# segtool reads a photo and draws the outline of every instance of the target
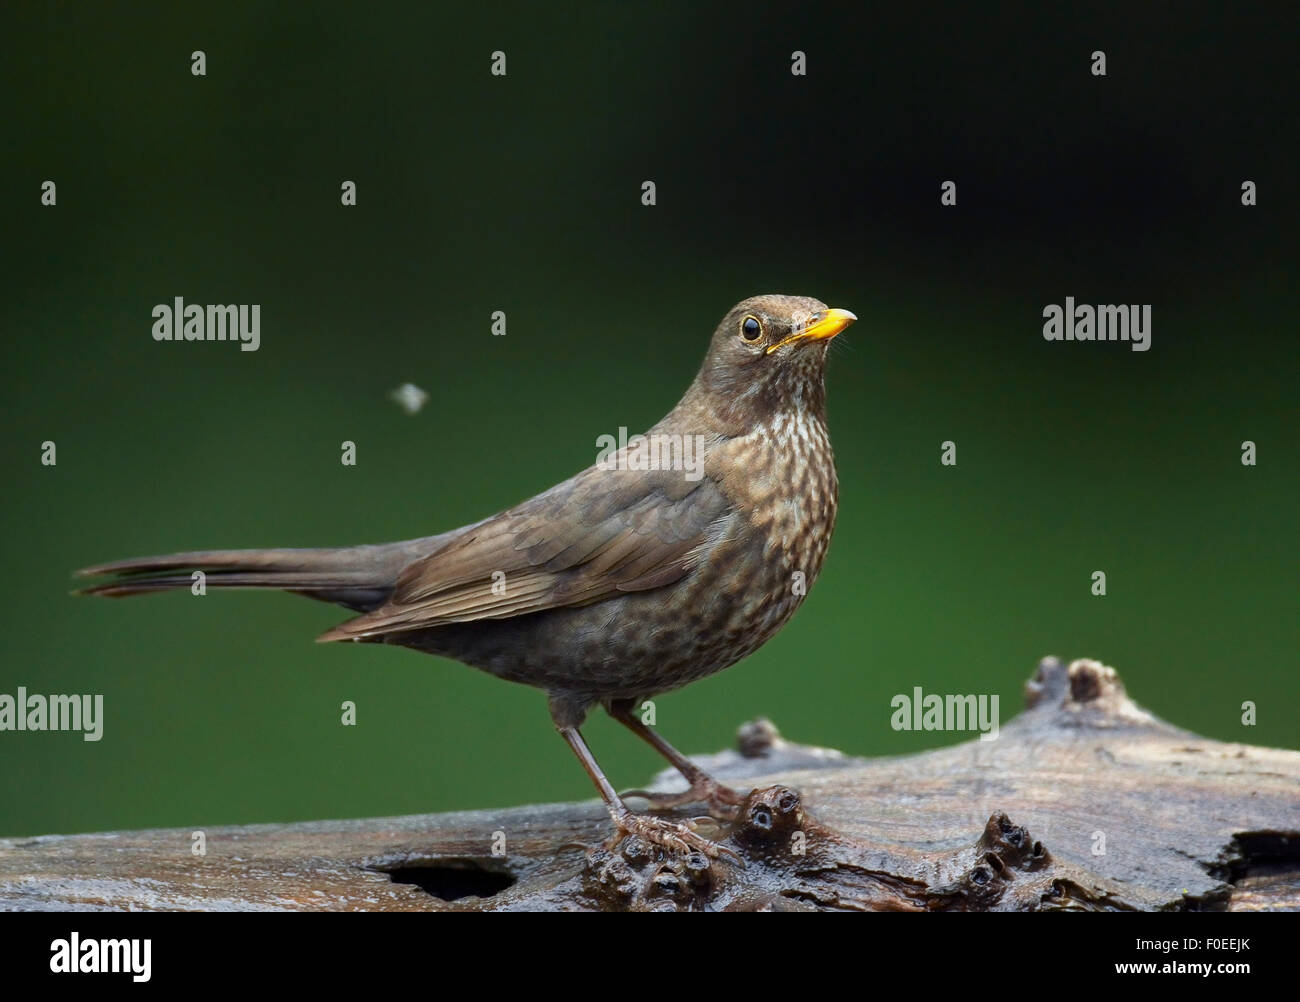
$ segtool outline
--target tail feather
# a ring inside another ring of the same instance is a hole
[[[286,549],[197,551],[135,558],[96,565],[75,572],[80,577],[111,577],[108,581],[82,588],[77,594],[122,597],[191,587],[195,572],[203,572],[205,587],[273,589],[284,590],[366,612],[389,597],[401,568],[427,550],[428,538],[387,544],[328,549]]]

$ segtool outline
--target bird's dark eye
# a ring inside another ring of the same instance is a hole
[[[741,332],[743,337],[749,341],[754,341],[761,335],[761,326],[758,320],[751,316],[745,318],[741,326]]]

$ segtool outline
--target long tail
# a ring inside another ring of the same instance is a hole
[[[436,537],[394,543],[329,549],[282,549],[198,551],[128,559],[89,567],[75,572],[80,577],[112,576],[112,580],[81,589],[80,594],[121,597],[192,587],[195,572],[203,572],[205,587],[279,589],[366,612],[387,599],[402,567],[425,552]]]

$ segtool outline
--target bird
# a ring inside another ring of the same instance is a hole
[[[714,816],[733,814],[744,799],[684,756],[641,719],[644,701],[730,667],[758,649],[788,622],[822,569],[838,511],[838,480],[827,426],[825,372],[829,343],[857,317],[808,297],[764,294],[738,302],[717,324],[700,369],[679,402],[647,432],[605,450],[593,465],[527,501],[473,524],[431,536],[384,544],[331,548],[207,550],[134,558],[83,568],[78,576],[109,578],[82,589],[82,594],[123,597],[189,587],[201,571],[207,588],[277,589],[340,605],[359,614],[322,634],[317,640],[393,644],[452,659],[546,693],[551,720],[594,783],[615,826],[610,844],[634,834],[674,857],[700,852],[713,859],[736,855],[699,832],[698,822],[679,822],[656,812],[688,804],[705,804]],[[649,802],[650,812],[634,812],[607,778],[580,731],[589,711],[598,706],[650,745],[683,775],[689,789],[673,795],[632,791]]]

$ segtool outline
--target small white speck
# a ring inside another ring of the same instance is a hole
[[[389,397],[395,402],[409,415],[416,415],[430,398],[428,393],[411,383],[406,383],[390,392]]]

